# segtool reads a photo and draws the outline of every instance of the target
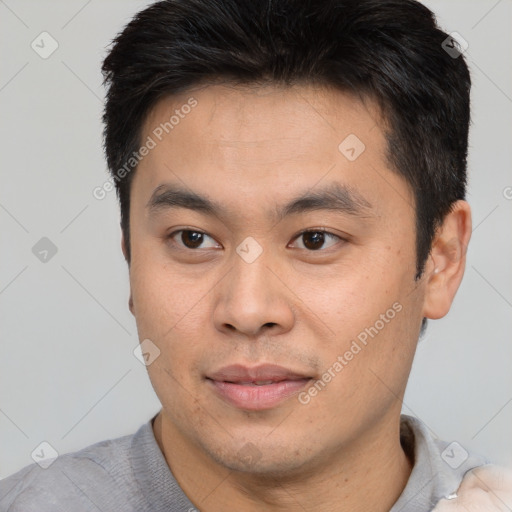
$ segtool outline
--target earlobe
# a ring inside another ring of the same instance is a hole
[[[124,236],[122,233],[121,243],[121,247],[125,260],[128,262],[126,245]],[[135,317],[133,300],[131,292],[130,293],[129,301],[128,303],[130,312],[131,312]]]
[[[121,247],[123,255],[126,261],[128,261],[127,254],[126,242],[125,241],[124,234],[122,234],[121,241]]]
[[[467,201],[459,200],[454,204],[452,209],[446,216],[442,224],[438,229],[432,245],[431,252],[425,268],[426,289],[423,312],[423,316],[432,319],[442,318],[448,313],[463,276],[466,262],[466,253],[471,234],[471,211]]]

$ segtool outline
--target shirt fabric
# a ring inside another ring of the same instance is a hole
[[[175,480],[155,439],[152,427],[153,417],[134,434],[94,444],[77,452],[61,455],[46,469],[33,464],[0,481],[0,512],[136,512],[197,512],[198,508],[193,505]],[[412,472],[405,488],[390,512],[430,512],[440,499],[456,491],[465,473],[473,468],[489,462],[484,458],[468,454],[460,444],[442,442],[432,436],[424,423],[414,417],[401,415],[401,445],[414,463]]]

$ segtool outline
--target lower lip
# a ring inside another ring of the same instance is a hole
[[[302,390],[311,379],[287,380],[259,386],[255,385],[245,385],[221,381],[217,381],[206,379],[219,395],[229,403],[237,408],[254,411],[268,409],[275,407],[284,401]]]

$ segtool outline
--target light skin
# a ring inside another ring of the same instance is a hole
[[[457,490],[457,497],[452,496],[452,499],[442,499],[431,512],[500,512],[512,509],[512,469],[489,464],[472,469],[465,474],[460,486]]]
[[[465,201],[458,201],[439,229],[422,278],[416,281],[415,202],[408,184],[390,168],[386,158],[385,124],[377,108],[338,91],[310,86],[248,88],[212,84],[159,102],[145,121],[141,141],[193,96],[198,103],[140,163],[132,182],[130,216],[131,227],[130,308],[136,319],[140,340],[149,339],[160,349],[160,356],[148,366],[149,377],[163,408],[153,424],[156,439],[177,481],[194,504],[203,511],[388,511],[407,484],[412,467],[399,442],[399,422],[401,405],[423,317],[440,318],[447,313],[462,278],[471,228],[470,208]],[[256,365],[271,362],[318,380],[349,348],[358,335],[384,315],[396,303],[402,307],[329,383],[304,406],[295,395],[270,409],[252,411],[233,406],[213,391],[205,376],[228,364]],[[355,134],[367,148],[352,162],[337,147],[350,134]],[[235,250],[248,237],[255,239],[263,252],[250,264]],[[203,201],[179,203],[178,190],[209,200],[214,210],[207,210]],[[315,194],[315,205],[296,199]],[[301,235],[305,231],[325,230],[328,234]]]

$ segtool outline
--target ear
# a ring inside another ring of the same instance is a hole
[[[121,248],[125,259],[128,263],[126,244],[124,236],[124,234],[122,234],[121,243]],[[129,304],[128,302],[130,312],[135,316],[134,310],[134,306],[131,292],[130,290],[129,302]]]
[[[126,261],[128,262],[127,251],[127,250],[124,234],[122,231],[121,243],[121,247],[123,255]]]
[[[466,262],[466,253],[472,230],[470,205],[465,201],[460,200],[453,204],[452,210],[446,216],[436,233],[425,269],[426,289],[423,310],[423,316],[432,319],[440,319],[448,313],[463,276]]]

